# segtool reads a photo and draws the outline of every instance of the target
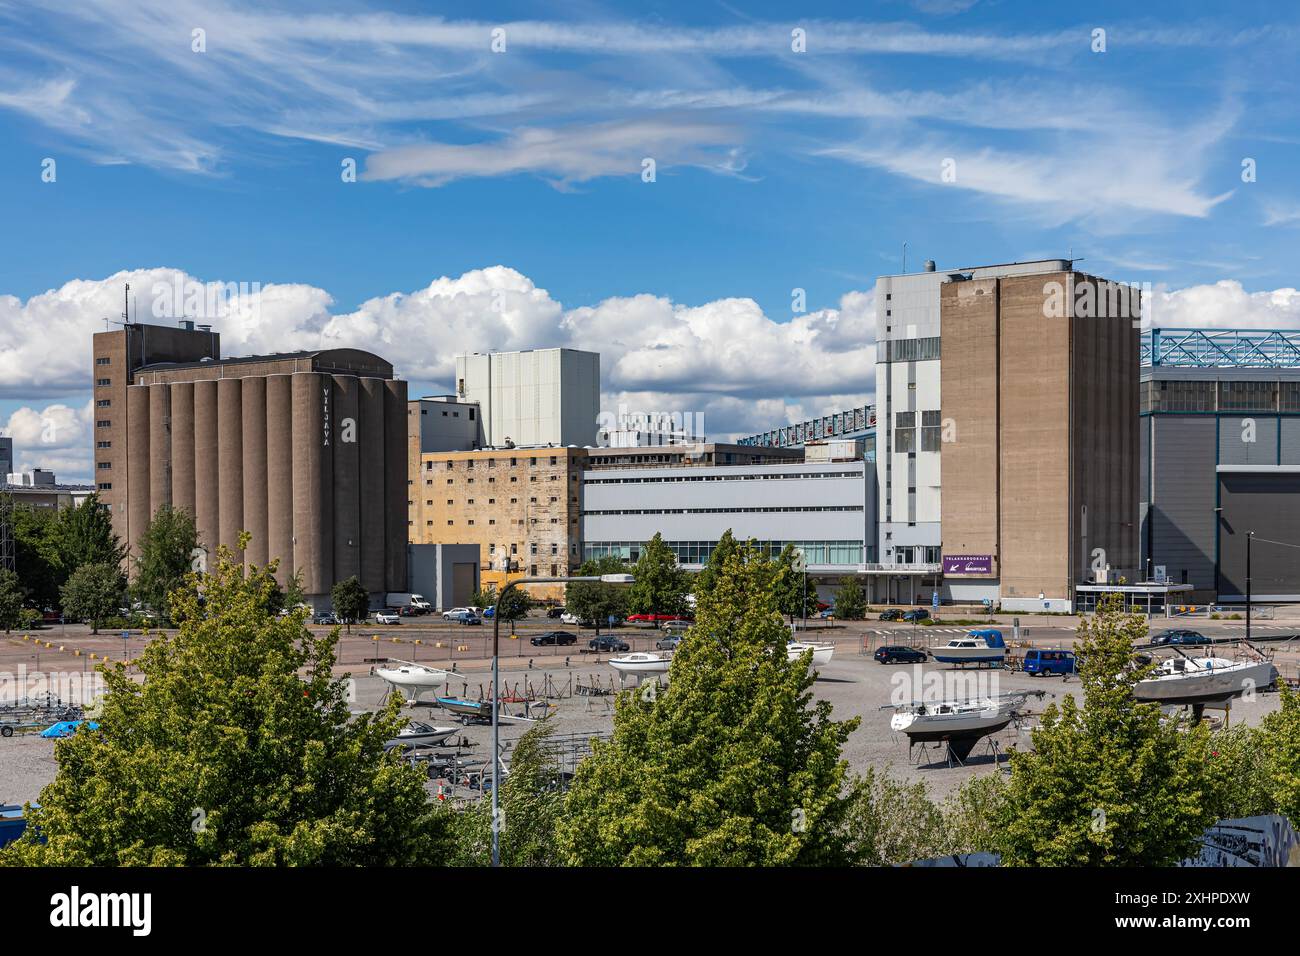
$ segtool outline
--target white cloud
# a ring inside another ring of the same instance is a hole
[[[1258,329],[1300,329],[1300,291],[1290,288],[1249,292],[1237,280],[1223,280],[1212,284],[1199,285],[1178,290],[1156,289],[1150,315],[1154,325],[1166,328],[1189,327],[1195,328]]]
[[[735,129],[719,124],[658,118],[563,128],[524,128],[497,142],[468,144],[428,143],[404,146],[372,154],[366,161],[364,180],[402,180],[435,187],[457,179],[533,173],[562,183],[583,182],[599,177],[641,174],[645,158],[653,159],[657,170],[686,164],[727,172],[733,171],[739,135]]]
[[[4,425],[0,427],[0,434],[13,438],[16,470],[27,471],[37,468],[53,471],[60,483],[90,483],[93,470],[93,443],[91,435],[94,414],[91,402],[87,400],[84,405],[74,408],[62,403],[49,404],[41,408],[24,406],[13,411]]]
[[[751,433],[870,402],[874,391],[875,294],[853,290],[834,307],[797,315],[769,315],[751,298],[735,297],[688,305],[650,294],[613,297],[571,310],[517,270],[500,265],[437,279],[419,290],[375,296],[351,312],[334,313],[329,292],[305,284],[269,284],[244,302],[245,310],[225,317],[208,317],[221,335],[224,356],[327,347],[357,347],[390,359],[415,394],[451,390],[457,353],[567,346],[600,352],[604,411],[702,413],[710,436],[722,438]],[[0,396],[12,399],[87,393],[91,377],[90,334],[103,328],[102,316],[120,312],[123,283],[139,291],[140,319],[168,325],[172,317],[153,318],[152,292],[197,279],[162,268],[118,273],[103,280],[75,280],[24,302],[0,295]],[[1157,288],[1150,298],[1152,321],[1163,327],[1300,328],[1300,292],[1292,288],[1250,292],[1235,280],[1172,290]],[[8,426],[19,447],[29,449],[28,466],[50,467],[84,479],[90,474],[90,411],[58,404],[15,411]],[[54,443],[42,440],[41,423],[52,415],[57,424]]]
[[[229,356],[324,347],[354,347],[370,350],[392,361],[400,375],[412,381],[412,391],[448,390],[454,376],[454,355],[474,351],[569,347],[600,352],[606,407],[617,408],[619,394],[654,404],[633,411],[684,410],[706,413],[710,425],[731,433],[770,427],[771,415],[802,414],[802,405],[824,407],[827,396],[866,394],[874,387],[874,301],[872,293],[850,292],[836,308],[788,316],[767,316],[753,299],[729,298],[689,306],[653,294],[617,297],[570,310],[523,274],[502,265],[433,280],[426,288],[374,297],[350,312],[334,313],[328,291],[302,284],[268,284],[250,292],[239,311],[224,315],[196,315],[220,333],[222,353]],[[137,292],[140,321],[171,325],[189,289],[210,287],[210,283],[175,270],[159,268],[118,273],[103,280],[75,280],[23,302],[9,295],[0,299],[0,397],[63,396],[89,388],[91,374],[91,334],[104,329],[102,316],[119,314],[124,283]]]

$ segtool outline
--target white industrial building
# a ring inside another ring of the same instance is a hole
[[[680,467],[602,468],[583,471],[582,543],[584,560],[613,554],[635,562],[645,542],[659,532],[685,568],[697,569],[706,564],[715,545],[728,529],[740,540],[752,539],[775,556],[788,543],[805,550],[810,572],[833,581],[875,560],[875,487],[872,466],[860,457],[850,460],[751,465],[699,465]]]
[[[456,400],[478,405],[484,447],[591,445],[597,444],[597,418],[600,401],[599,353],[557,348],[507,352],[473,353],[456,357]]]

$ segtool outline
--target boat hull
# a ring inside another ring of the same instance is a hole
[[[921,715],[910,713],[896,714],[891,720],[891,728],[906,735],[912,742],[926,742],[965,738],[977,739],[1005,728],[1013,718],[1013,714],[1007,709],[991,707],[983,710],[952,714],[931,714]]]
[[[1243,666],[1233,665],[1227,668],[1189,671],[1179,675],[1154,678],[1138,682],[1134,687],[1134,696],[1138,701],[1165,704],[1190,704],[1227,701],[1241,696],[1247,692],[1264,689],[1277,679],[1278,673],[1272,662],[1263,661],[1250,663]]]
[[[999,664],[1004,663],[1006,652],[1004,648],[962,648],[941,647],[931,649],[930,654],[936,662],[945,663],[978,663]]]
[[[672,661],[667,658],[614,658],[609,660],[610,666],[622,673],[639,674],[660,674],[668,672]]]
[[[799,658],[811,648],[812,654],[811,665],[815,667],[827,666],[832,659],[834,651],[834,644],[793,644],[788,646],[788,655],[790,660],[795,660]]]

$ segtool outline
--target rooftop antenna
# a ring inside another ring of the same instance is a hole
[[[126,282],[124,290],[124,308],[122,314],[123,324],[128,325],[131,323],[129,311],[130,289],[130,284]]]
[[[906,275],[906,264],[907,242],[904,241],[902,251],[902,273]]]

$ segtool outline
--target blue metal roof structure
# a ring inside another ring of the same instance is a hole
[[[738,439],[736,444],[770,447],[789,447],[802,445],[806,442],[836,438],[859,438],[874,432],[876,422],[874,405],[865,405],[830,415],[782,427],[756,435]]]
[[[1300,330],[1165,328],[1155,328],[1142,332],[1139,361],[1142,367],[1218,368],[1300,368]]]

